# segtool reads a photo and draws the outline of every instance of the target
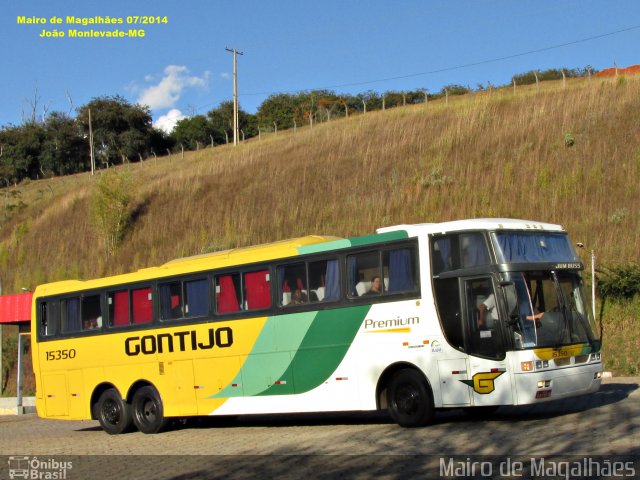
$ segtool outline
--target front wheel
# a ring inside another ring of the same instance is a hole
[[[108,433],[113,435],[124,433],[131,430],[132,422],[131,407],[120,395],[116,389],[110,388],[101,394],[96,405],[97,413],[97,419],[104,430]]]
[[[387,394],[388,408],[390,414],[393,420],[401,426],[410,428],[424,426],[432,420],[434,415],[434,408],[433,399],[430,388],[421,374],[415,370],[407,369],[403,369],[394,374],[388,386]]]
[[[159,394],[155,388],[151,386],[145,386],[136,391],[133,397],[132,401],[133,421],[136,427],[143,433],[148,434],[152,434],[160,432],[166,425],[167,421],[163,415],[163,405]]]

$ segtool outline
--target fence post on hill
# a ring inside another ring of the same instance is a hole
[[[184,147],[182,143],[181,144],[181,158],[184,159]]]
[[[516,82],[514,78],[513,81],[513,91],[515,97],[516,91]]]
[[[273,124],[274,126],[274,134],[277,135],[277,124],[274,120]]]
[[[260,127],[258,127],[259,141],[261,140],[261,131]]]
[[[210,135],[211,143],[211,147],[213,150],[214,146],[214,140],[212,135]]]
[[[534,71],[534,75],[536,80],[536,91],[538,94],[539,90],[539,81],[538,77],[537,72]]]
[[[445,104],[448,105],[448,90],[449,89],[445,88]]]
[[[563,79],[563,89],[567,88],[566,87],[566,76],[564,70],[565,69],[561,69],[561,71]]]
[[[384,111],[386,107],[385,102],[385,96],[383,96],[382,101],[382,110]]]
[[[295,119],[293,120],[294,124],[294,133],[298,132],[297,131],[297,123]]]
[[[591,70],[590,66],[587,70],[588,75],[588,79],[590,82],[592,77],[591,74]]]
[[[245,134],[243,130],[242,129],[240,130],[242,137],[242,143],[244,143],[245,139]]]
[[[366,101],[364,100],[362,100],[363,106],[363,114],[366,114],[367,110],[366,109]],[[0,151],[0,155],[1,157],[1,153]]]

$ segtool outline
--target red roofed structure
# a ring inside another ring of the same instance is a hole
[[[0,295],[0,324],[18,324],[29,323],[31,318],[31,307],[33,294],[30,292],[25,293],[6,295]]]
[[[628,76],[633,75],[640,74],[640,65],[634,65],[629,67],[625,68],[616,67],[603,70],[595,74],[596,77],[613,77],[617,75],[620,76]]]

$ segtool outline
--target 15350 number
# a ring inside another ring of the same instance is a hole
[[[59,360],[72,359],[76,357],[76,349],[66,349],[62,350],[48,351],[46,353],[46,360],[49,361]]]

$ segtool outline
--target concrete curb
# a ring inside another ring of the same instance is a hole
[[[0,397],[0,415],[20,415],[30,413],[36,413],[35,402],[35,397],[22,397],[22,406],[18,408],[18,401],[17,397]]]

